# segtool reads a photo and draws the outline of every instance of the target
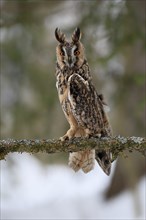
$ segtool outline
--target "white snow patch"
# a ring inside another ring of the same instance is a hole
[[[110,182],[112,174],[109,178],[104,174],[97,164],[94,170],[87,174],[82,172],[74,173],[69,167],[61,165],[42,166],[36,158],[27,154],[13,154],[13,159],[15,159],[15,164],[13,168],[9,167],[7,161],[1,161],[1,220],[12,219],[18,220],[25,219],[91,219],[116,219],[134,220],[138,219],[140,220],[145,219],[145,198],[144,194],[145,190],[145,183],[146,179],[143,179],[138,186],[138,192],[141,210],[140,216],[135,216],[132,193],[128,191],[108,202],[103,201],[103,193]],[[114,164],[113,166],[112,175],[114,170]]]

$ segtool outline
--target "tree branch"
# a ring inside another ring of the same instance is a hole
[[[146,156],[146,138],[136,137],[126,137],[128,138],[118,136],[117,137],[107,138],[89,138],[91,139],[83,138],[75,138],[71,140],[62,142],[59,140],[25,140],[27,139],[21,140],[16,140],[10,139],[4,140],[0,140],[0,160],[5,159],[5,156],[9,153],[17,152],[21,153],[25,152],[33,154],[34,153],[42,152],[47,153],[68,152],[75,152],[83,150],[92,149],[101,150],[106,149],[110,149],[113,155],[113,160],[115,160],[123,151],[128,150],[129,152],[133,152],[135,150],[139,152],[143,155]]]

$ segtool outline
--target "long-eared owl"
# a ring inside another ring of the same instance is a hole
[[[70,125],[70,128],[64,136],[60,138],[62,141],[76,137],[107,137],[112,135],[111,128],[105,110],[106,104],[104,101],[103,96],[98,94],[93,84],[89,66],[87,61],[85,57],[85,53],[83,45],[80,40],[81,36],[80,29],[77,27],[72,35],[71,41],[66,40],[65,34],[64,34],[56,27],[55,34],[56,38],[59,43],[56,48],[57,63],[56,64],[56,85],[58,92],[60,102],[64,113],[66,118]],[[109,175],[111,168],[111,154],[109,150],[104,151],[88,150],[83,151],[75,152],[69,154],[69,165],[73,170],[77,171],[81,169],[86,173],[94,168],[95,160],[96,159],[98,163],[106,174]]]

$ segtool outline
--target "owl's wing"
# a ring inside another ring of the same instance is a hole
[[[69,84],[68,97],[71,106],[72,112],[78,123],[80,125],[90,130],[90,135],[94,135],[101,134],[102,131],[106,137],[108,134],[110,132],[110,128],[109,128],[108,127],[108,122],[105,117],[104,119],[105,114],[104,111],[104,107],[102,101],[95,91],[94,86],[87,81],[84,80],[81,76],[77,74],[73,74],[69,79]],[[97,151],[95,153],[95,157],[98,163],[106,174],[108,175],[110,174],[111,164],[111,155],[109,150]],[[109,131],[106,131],[106,127],[107,125],[107,130],[109,129]]]
[[[103,94],[98,94],[98,98],[99,97],[101,101],[105,112],[109,112],[110,110],[110,108],[104,100],[104,98]]]
[[[91,131],[91,134],[100,133],[100,131],[103,127],[104,125],[103,116],[102,118],[103,107],[102,103],[99,97],[98,97],[93,85],[88,82],[89,81],[84,80],[81,76],[77,74],[72,74],[74,75],[70,76],[68,81],[69,83],[68,98],[70,102],[72,110],[72,112],[77,121],[80,126],[87,128]]]

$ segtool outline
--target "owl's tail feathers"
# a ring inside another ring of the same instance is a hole
[[[82,151],[70,153],[69,158],[69,166],[76,172],[80,169],[82,169],[84,173],[87,173],[93,169],[95,164],[95,150],[85,150],[87,151]]]
[[[84,152],[83,156],[82,169],[84,173],[86,173],[90,171],[94,168],[95,162],[95,150],[88,150]]]
[[[81,168],[82,160],[82,152],[72,152],[74,153],[70,153],[69,156],[69,163],[68,163],[71,168],[76,172]]]
[[[95,158],[102,169],[108,176],[110,175],[111,167],[111,156],[112,158],[110,151],[95,151]]]

